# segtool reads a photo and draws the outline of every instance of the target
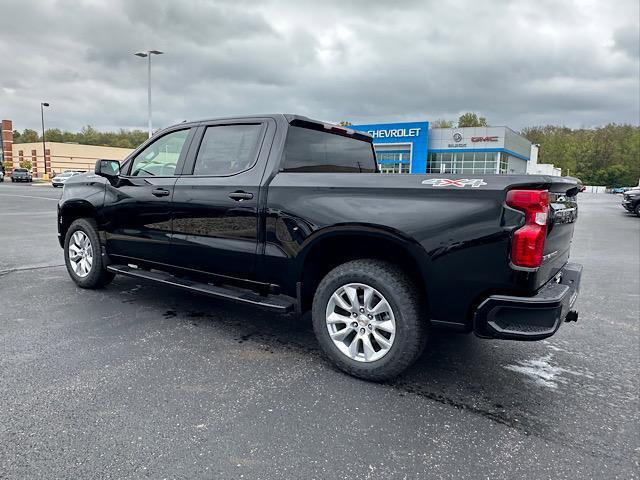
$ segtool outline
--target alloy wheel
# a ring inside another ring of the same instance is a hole
[[[345,355],[353,360],[369,363],[381,359],[389,352],[394,343],[396,331],[396,323],[394,314],[390,304],[379,291],[368,285],[360,283],[349,283],[338,288],[329,299],[326,310],[326,325],[330,336],[335,346]]]
[[[93,248],[90,240],[86,233],[78,229],[72,236],[69,242],[68,251],[70,264],[75,274],[83,279],[85,277],[90,273],[93,262]]]

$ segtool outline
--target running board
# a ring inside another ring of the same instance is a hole
[[[114,273],[152,281],[159,283],[176,287],[186,290],[241,303],[253,305],[261,308],[282,313],[286,313],[294,310],[294,303],[287,298],[289,297],[272,295],[266,296],[262,296],[249,290],[217,286],[177,277],[165,272],[140,269],[126,265],[108,265],[107,270]]]

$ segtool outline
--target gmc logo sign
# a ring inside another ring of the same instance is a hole
[[[478,136],[474,137],[471,137],[471,142],[497,142],[498,140],[498,136]]]

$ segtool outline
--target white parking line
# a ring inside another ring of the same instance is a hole
[[[24,195],[20,195],[6,194],[0,193],[0,196],[20,197],[23,198],[30,198],[48,200],[58,201],[61,199],[57,198],[44,197],[36,196]]]
[[[44,265],[40,265],[21,267],[5,269],[0,271],[0,276],[6,275],[10,273],[26,271],[44,269],[60,267],[64,267],[66,264],[46,264]]]

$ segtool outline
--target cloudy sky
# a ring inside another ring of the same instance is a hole
[[[291,112],[329,121],[347,120],[357,123],[384,121],[456,119],[462,111],[476,111],[487,117],[491,124],[515,127],[552,123],[577,127],[616,122],[639,123],[639,0],[524,0],[520,1],[338,0],[307,1],[191,0],[187,1],[115,0],[1,0],[0,45],[4,60],[0,69],[0,117],[14,120],[14,128],[40,128],[39,101],[51,102],[46,126],[74,130],[90,124],[100,129],[146,128],[146,62],[131,53],[153,48],[167,53],[153,59],[154,127],[163,127],[183,120],[252,113]]]

